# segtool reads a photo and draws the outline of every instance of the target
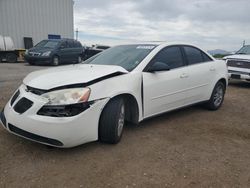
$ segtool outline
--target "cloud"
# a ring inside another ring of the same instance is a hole
[[[143,0],[137,1],[133,0],[94,0],[88,1],[76,0],[74,5],[75,23],[75,28],[78,28],[80,32],[80,38],[83,43],[104,43],[114,45],[121,43],[147,41],[181,41],[198,45],[206,49],[214,49],[221,48],[227,50],[237,50],[241,46],[243,39],[250,43],[250,15],[248,9],[250,2],[249,0],[188,0],[177,0],[173,1],[169,0]]]

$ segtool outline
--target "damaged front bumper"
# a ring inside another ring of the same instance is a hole
[[[39,96],[27,91],[23,84],[18,90],[20,94],[16,97],[15,94],[6,105],[1,115],[1,121],[5,129],[14,134],[36,142],[48,145],[59,147],[72,147],[89,142],[94,141],[98,139],[98,130],[99,118],[103,108],[108,101],[108,98],[99,100],[89,104],[91,105],[79,114],[74,116],[68,117],[56,117],[48,116],[45,114],[39,114],[38,112],[46,105],[47,101],[43,97]],[[13,101],[13,97],[14,97],[17,98]],[[20,105],[21,101],[23,103]]]

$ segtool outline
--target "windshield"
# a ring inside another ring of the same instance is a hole
[[[156,47],[153,45],[121,45],[123,46],[118,46],[108,49],[85,61],[84,63],[88,64],[109,65],[115,65],[120,66],[127,70],[128,71],[132,71],[137,65],[141,63],[141,61]]]
[[[243,47],[237,52],[235,53],[237,54],[250,54],[250,45],[247,45]]]
[[[36,47],[53,48],[55,48],[59,43],[59,41],[45,40],[44,40],[42,41],[35,46]]]

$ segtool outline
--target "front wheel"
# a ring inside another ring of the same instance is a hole
[[[17,55],[13,53],[10,53],[6,54],[6,61],[12,63],[18,62],[17,61]]]
[[[81,63],[82,61],[82,57],[80,56],[78,56],[77,63]]]
[[[208,101],[206,105],[209,110],[218,110],[221,106],[224,100],[225,91],[226,87],[224,83],[220,81],[215,85],[215,86],[213,90],[212,94],[209,101]]]
[[[123,99],[121,98],[114,98],[116,99],[111,99],[111,100],[105,107],[101,115],[99,125],[99,140],[102,142],[110,143],[111,144],[115,144],[119,142],[122,136],[124,124],[125,124],[125,104]]]
[[[54,56],[52,60],[52,65],[54,66],[58,66],[59,64],[59,57],[58,56]]]

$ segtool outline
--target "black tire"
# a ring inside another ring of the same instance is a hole
[[[82,62],[82,56],[78,56],[77,61],[78,64]]]
[[[12,63],[18,62],[17,61],[17,55],[13,53],[7,53],[6,56],[6,61]]]
[[[111,144],[115,144],[119,142],[122,136],[124,124],[125,124],[125,104],[123,99],[121,98],[114,98],[116,99],[111,99],[111,100],[104,108],[100,118],[99,125],[99,141]]]
[[[224,83],[220,81],[218,81],[213,90],[212,94],[209,100],[206,104],[206,107],[210,110],[214,110],[212,111],[218,110],[221,106],[224,100],[225,91],[226,87]]]
[[[58,66],[60,64],[60,60],[58,56],[54,56],[52,59],[52,65],[54,66]]]
[[[33,62],[28,62],[30,66],[31,64],[31,66],[34,65],[36,64]]]

